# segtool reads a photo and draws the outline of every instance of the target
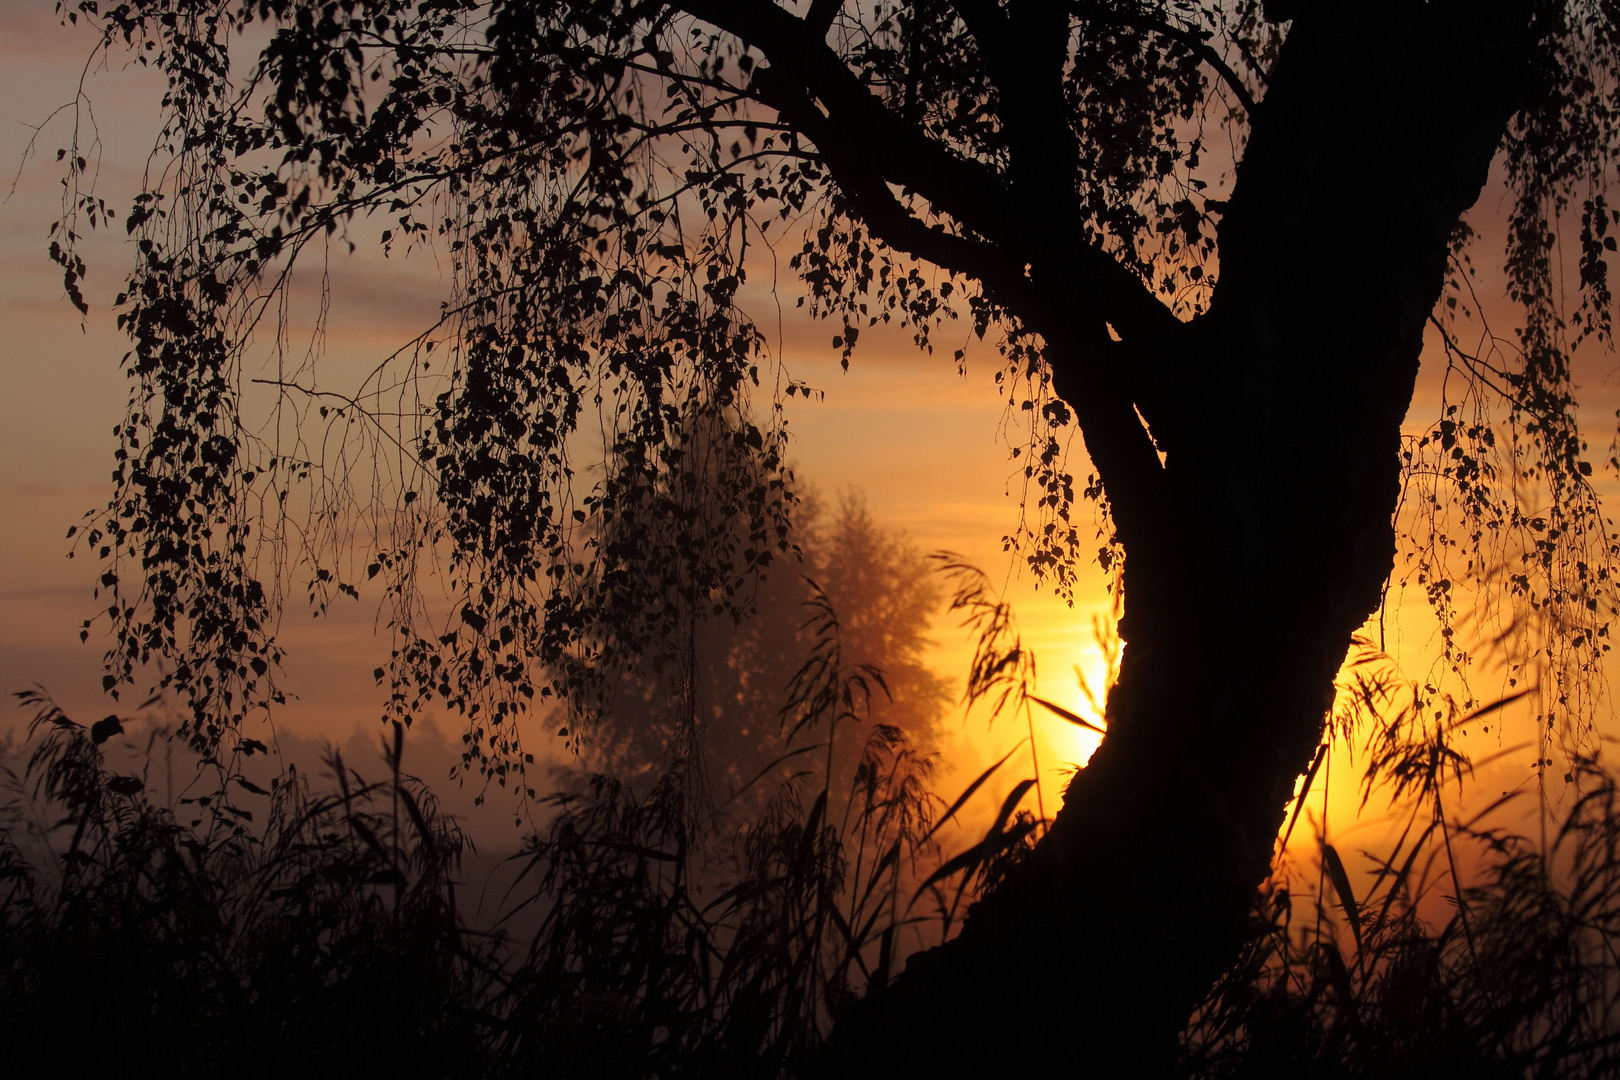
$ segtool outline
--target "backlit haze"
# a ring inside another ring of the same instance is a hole
[[[79,642],[79,625],[96,610],[93,559],[66,560],[68,527],[107,499],[116,424],[128,392],[118,361],[128,346],[114,328],[110,304],[129,262],[120,227],[87,241],[89,318],[82,320],[62,294],[60,274],[45,256],[46,230],[61,210],[55,151],[71,137],[72,109],[51,119],[25,161],[32,128],[72,101],[93,38],[59,26],[47,0],[0,0],[0,192],[17,185],[0,210],[0,653],[0,692],[43,684],[70,715],[86,723],[114,710],[100,693],[100,641]],[[971,336],[965,324],[945,328],[933,357],[916,352],[905,333],[868,332],[847,374],[829,343],[835,327],[792,320],[796,283],[782,266],[780,347],[791,374],[826,394],[822,401],[789,400],[791,454],[799,477],[830,499],[849,489],[863,492],[876,523],[925,552],[947,549],[960,553],[1000,583],[1039,662],[1038,693],[1078,713],[1088,713],[1075,673],[1077,664],[1100,687],[1104,663],[1092,636],[1093,615],[1110,612],[1105,577],[1095,565],[1083,569],[1072,607],[1035,585],[1000,540],[1017,523],[1019,471],[998,433],[1005,409],[993,381],[998,359],[987,343],[969,349],[965,378],[949,357]],[[357,732],[375,742],[381,695],[369,674],[387,656],[387,640],[373,637],[374,597],[315,622],[296,604],[286,612],[281,637],[289,653],[282,687],[297,698],[276,717],[283,735],[345,743]],[[332,317],[321,381],[340,387],[430,323],[448,286],[428,254],[390,260],[363,246],[357,255],[332,254]],[[99,141],[98,191],[122,220],[154,137],[161,84],[150,72],[133,69],[98,73],[86,83]],[[963,721],[959,711],[948,723],[938,790],[949,799],[973,776],[1026,737],[1024,720],[1007,716],[992,727],[982,710]],[[1033,720],[1048,813],[1054,811],[1065,775],[1093,751],[1097,737],[1048,714]],[[1433,629],[1418,589],[1388,621],[1388,648],[1412,675],[1428,671]],[[1328,814],[1336,835],[1352,836],[1381,822],[1377,804],[1361,813],[1351,775],[1360,769],[1340,755]],[[1606,445],[1617,394],[1605,378],[1616,361],[1601,355],[1589,360],[1583,405],[1597,451]],[[942,615],[933,628],[932,666],[959,690],[970,653],[963,631]],[[1481,773],[1476,787],[1487,797],[1533,782],[1530,747]],[[1414,430],[1433,418],[1439,389],[1426,377],[1412,411]],[[1028,757],[1015,757],[993,785],[991,804],[1030,770]],[[769,274],[756,267],[751,285],[763,303],[752,311],[769,334]],[[1464,747],[1482,756],[1519,740],[1494,724],[1485,745]],[[1483,226],[1477,258],[1486,261],[1500,246]],[[1069,470],[1082,480],[1089,471],[1076,438]],[[1291,847],[1308,849],[1315,827],[1302,821]],[[456,718],[441,717],[442,733],[459,742]],[[26,718],[7,703],[0,715],[9,726]],[[1481,205],[1474,217],[1489,220],[1498,208]]]

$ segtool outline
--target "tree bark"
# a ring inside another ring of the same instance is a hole
[[[994,1075],[1163,1076],[1173,1065],[1177,1031],[1249,933],[1254,900],[1296,779],[1314,756],[1349,639],[1377,606],[1394,557],[1393,514],[1400,487],[1400,427],[1411,398],[1426,322],[1439,296],[1458,216],[1477,200],[1509,118],[1533,90],[1534,31],[1525,2],[1324,5],[1298,20],[1262,105],[1220,233],[1222,270],[1211,311],[1176,342],[1135,343],[1135,361],[1175,376],[1144,410],[1165,460],[1153,527],[1126,536],[1124,662],[1101,748],[1073,781],[1050,832],[1002,886],[974,907],[958,939],[912,958],[902,977],[840,1018],[825,1061],[828,1076]],[[1065,382],[1063,320],[1042,324],[1061,395],[1076,402],[1088,387]],[[1094,460],[1110,450],[1086,430]]]

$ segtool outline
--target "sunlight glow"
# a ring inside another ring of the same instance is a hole
[[[1053,767],[1067,772],[1073,768],[1084,767],[1100,744],[1102,736],[1098,733],[1068,722],[1044,710],[1038,712],[1037,732],[1050,748]],[[1108,666],[1099,646],[1087,643],[1082,649],[1078,660],[1073,666],[1074,676],[1071,684],[1060,690],[1055,687],[1045,695],[1054,703],[1102,727],[1105,723],[1079,686],[1082,679],[1097,692],[1107,685]]]

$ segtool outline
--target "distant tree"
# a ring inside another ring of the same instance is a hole
[[[1175,1031],[1244,939],[1287,799],[1320,744],[1336,671],[1390,577],[1404,474],[1423,505],[1423,581],[1444,619],[1462,582],[1485,575],[1541,628],[1547,728],[1578,732],[1609,624],[1612,556],[1574,416],[1573,349],[1610,338],[1608,179],[1616,163],[1616,7],[1607,0],[1202,0],[1035,0],[875,3],[667,0],[82,0],[62,7],[168,77],[160,151],[127,221],[140,255],[120,304],[135,392],[119,437],[116,500],[87,536],[106,566],[110,690],[153,661],[191,708],[190,735],[210,746],[275,699],[276,612],[296,579],[318,604],[376,578],[397,648],[382,672],[390,716],[407,720],[433,698],[468,717],[469,760],[504,776],[524,764],[514,719],[557,694],[586,722],[604,686],[691,620],[743,614],[757,569],[779,562],[792,532],[780,402],[806,389],[775,368],[750,254],[776,251],[848,363],[865,329],[897,321],[927,350],[954,319],[1001,349],[1012,416],[1027,419],[1025,519],[1009,538],[1062,590],[1087,551],[1071,505],[1082,490],[1107,508],[1104,563],[1123,558],[1125,655],[1103,742],[1036,851],[970,917],[962,933],[842,1019],[829,1052],[837,1076],[1152,1071],[1167,1062]],[[294,264],[336,242],[441,250],[455,293],[432,327],[357,387],[331,388],[271,338]],[[1507,290],[1523,311],[1517,336],[1462,343],[1473,300],[1466,212],[1495,175],[1508,203]],[[723,416],[738,459],[715,474],[700,515],[668,485],[681,468],[683,409],[697,400]],[[68,204],[51,248],[78,303],[78,231],[103,219],[78,146],[66,148]],[[1402,440],[1426,328],[1433,326],[1450,365],[1445,410],[1425,439]],[[1065,470],[1065,434],[1078,428],[1095,471],[1088,483]],[[574,461],[596,430],[606,438],[602,472],[580,474]],[[1568,296],[1557,260],[1567,231],[1579,270]],[[448,612],[423,598],[429,579],[449,586]]]
[[[830,513],[814,495],[801,500],[789,538],[802,555],[754,583],[751,614],[739,621],[714,618],[696,621],[690,638],[650,657],[618,688],[595,719],[582,747],[581,766],[625,779],[644,776],[654,783],[674,757],[688,753],[701,760],[713,803],[754,810],[772,798],[790,775],[833,762],[833,786],[847,785],[875,724],[897,727],[912,750],[923,755],[937,749],[942,721],[952,702],[948,684],[926,664],[928,633],[943,600],[924,558],[906,542],[883,531],[873,520],[862,496],[844,493]],[[827,755],[825,723],[804,731],[793,690],[814,655],[829,616],[835,622],[840,665],[864,684],[859,718],[865,732],[844,732]]]

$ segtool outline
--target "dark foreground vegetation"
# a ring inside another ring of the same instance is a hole
[[[908,952],[951,934],[965,907],[1030,850],[1045,824],[1018,807],[1033,782],[1015,784],[979,843],[945,851],[939,829],[984,789],[998,762],[948,807],[928,790],[930,762],[898,728],[865,717],[873,672],[839,664],[837,623],[824,608],[814,654],[788,695],[810,766],[773,780],[776,790],[739,817],[714,804],[699,760],[675,756],[658,780],[637,788],[599,774],[554,799],[550,827],[525,840],[500,922],[476,927],[461,914],[459,868],[468,843],[425,784],[402,771],[403,730],[395,726],[383,778],[369,782],[334,752],[319,782],[289,767],[267,789],[241,772],[242,758],[204,763],[213,794],[156,803],[154,778],[116,768],[107,743],[125,734],[115,717],[85,727],[38,693],[20,695],[36,714],[14,772],[0,843],[0,1037],[12,1075],[139,1076],[766,1077],[818,1075],[817,1053],[834,1020],[861,994],[881,994]],[[1362,674],[1330,732],[1359,743],[1368,798],[1401,807],[1407,825],[1359,888],[1331,843],[1308,873],[1280,868],[1256,905],[1253,940],[1196,1013],[1181,1042],[1182,1077],[1552,1077],[1616,1075],[1620,1051],[1620,784],[1595,761],[1579,765],[1560,822],[1540,841],[1489,825],[1494,812],[1459,822],[1452,801],[1470,770],[1455,740],[1490,714],[1418,708],[1388,673]],[[994,650],[997,626],[978,659],[1016,705],[1016,656]],[[840,740],[856,746],[853,772],[836,789],[827,770]]]

